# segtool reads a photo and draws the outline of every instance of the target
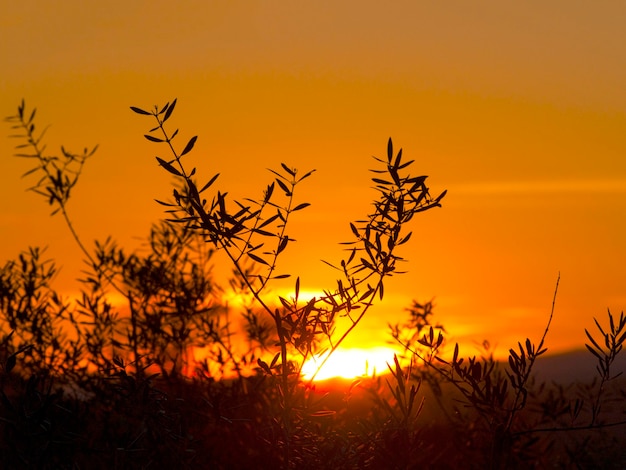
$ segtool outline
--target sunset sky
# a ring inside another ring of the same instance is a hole
[[[56,152],[61,144],[77,151],[100,143],[98,153],[88,164],[68,208],[82,237],[88,243],[111,236],[128,246],[136,247],[163,210],[153,200],[171,195],[171,180],[153,158],[161,150],[141,137],[153,123],[129,111],[129,105],[147,108],[179,98],[172,120],[184,139],[200,136],[191,157],[203,180],[221,172],[217,187],[238,198],[259,197],[272,176],[266,169],[286,163],[303,171],[317,169],[296,198],[313,206],[297,214],[290,234],[299,241],[288,249],[279,270],[301,275],[302,288],[313,292],[334,287],[335,273],[319,260],[337,261],[342,254],[339,242],[350,238],[349,222],[362,217],[370,208],[372,155],[384,157],[388,137],[415,163],[413,172],[427,175],[432,194],[448,189],[442,208],[418,215],[411,227],[415,235],[401,254],[409,260],[407,274],[389,279],[384,300],[350,340],[356,347],[384,345],[388,339],[386,323],[403,321],[412,299],[436,301],[436,318],[469,352],[486,338],[503,354],[519,340],[539,338],[547,321],[558,272],[562,276],[548,347],[555,351],[581,346],[595,316],[605,320],[607,307],[619,315],[626,303],[626,2],[502,2],[346,1],[336,2],[182,1],[111,1],[105,2],[24,0],[4,3],[0,20],[0,101],[2,116],[13,115],[21,99],[38,108],[38,126],[52,125],[47,133],[48,150]],[[29,182],[19,178],[30,162],[12,158],[14,141],[5,123],[0,141],[0,263],[13,258],[29,246],[48,246],[47,254],[64,267],[56,285],[69,294],[79,287],[80,255],[60,217],[49,218],[50,210],[36,194],[24,192]]]

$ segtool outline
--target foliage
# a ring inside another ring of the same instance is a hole
[[[274,298],[269,288],[274,281],[291,277],[279,270],[281,260],[295,244],[289,233],[290,220],[310,205],[295,198],[300,184],[314,172],[301,173],[285,164],[270,172],[271,179],[259,196],[236,201],[216,188],[217,173],[199,183],[195,168],[187,164],[198,137],[176,146],[178,131],[168,131],[177,100],[149,110],[130,108],[155,123],[144,138],[168,151],[170,157],[157,157],[158,164],[176,180],[171,199],[158,199],[168,218],[153,225],[141,250],[129,252],[108,237],[87,249],[73,227],[67,206],[85,163],[97,149],[74,155],[62,147],[60,156],[49,156],[34,123],[35,111],[28,113],[23,101],[9,121],[20,140],[18,156],[36,163],[26,174],[37,178],[31,189],[61,214],[86,260],[79,299],[65,299],[52,287],[57,265],[33,247],[0,267],[0,457],[5,468],[415,468],[421,466],[443,468],[622,468],[626,463],[622,450],[624,386],[614,367],[626,337],[626,318],[608,313],[608,329],[595,320],[597,334],[587,331],[587,349],[597,361],[597,380],[571,385],[538,383],[534,375],[554,313],[558,281],[547,326],[538,344],[527,339],[510,350],[507,363],[496,362],[487,341],[481,356],[463,357],[457,345],[449,352],[444,326],[433,322],[434,302],[412,303],[406,324],[390,325],[393,340],[405,346],[405,357],[395,358],[386,375],[330,385],[301,379],[302,364],[314,354],[335,351],[377,301],[383,300],[386,279],[401,272],[398,249],[412,238],[405,225],[418,213],[439,206],[446,192],[431,198],[424,176],[410,176],[411,164],[388,141],[386,158],[378,158],[373,180],[377,196],[370,214],[349,224],[353,239],[344,242],[346,256],[331,265],[338,275],[333,285],[317,298],[301,300],[300,278],[295,276],[293,296]],[[235,315],[221,300],[224,288],[213,278],[211,266],[216,249],[224,252],[233,266],[233,277],[224,284],[252,299]],[[346,317],[349,325],[341,331],[334,320]],[[199,361],[193,357],[199,350],[206,356]]]

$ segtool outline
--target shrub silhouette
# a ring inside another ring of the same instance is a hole
[[[178,130],[168,130],[177,101],[150,109],[130,107],[153,126],[144,138],[166,151],[156,162],[175,179],[171,198],[158,198],[168,218],[153,225],[140,251],[129,252],[108,237],[88,249],[75,229],[67,206],[83,168],[98,147],[75,154],[62,147],[59,155],[49,156],[35,125],[35,110],[27,113],[24,101],[8,120],[20,141],[17,156],[35,163],[26,174],[37,182],[29,189],[45,198],[55,214],[61,214],[86,260],[79,299],[65,299],[52,288],[57,266],[35,247],[0,266],[0,459],[6,468],[290,468],[545,468],[622,468],[626,463],[623,452],[624,392],[614,364],[626,338],[626,318],[608,313],[608,329],[595,320],[598,333],[587,332],[587,349],[597,361],[598,380],[566,386],[536,382],[533,371],[545,348],[558,290],[558,279],[546,328],[537,345],[528,338],[509,351],[508,363],[496,362],[487,341],[482,356],[463,357],[457,344],[449,351],[444,326],[432,322],[434,302],[412,303],[405,324],[390,325],[392,340],[405,346],[405,355],[389,365],[389,374],[338,385],[326,392],[312,380],[302,380],[302,364],[315,354],[335,351],[377,301],[383,300],[386,278],[400,273],[398,249],[412,238],[405,226],[420,212],[439,206],[446,192],[431,198],[424,176],[409,176],[411,165],[389,139],[385,158],[376,158],[373,181],[377,195],[370,214],[349,224],[353,238],[343,243],[346,256],[331,265],[338,277],[319,298],[300,299],[300,277],[294,276],[292,296],[275,298],[269,288],[274,280],[291,277],[279,269],[278,259],[288,255],[295,242],[289,235],[290,221],[310,205],[296,199],[298,189],[315,171],[301,173],[285,164],[269,173],[271,179],[257,198],[234,200],[215,188],[219,174],[203,179],[188,162],[197,140],[195,136],[177,146]],[[215,251],[222,250],[232,265],[233,277],[223,283],[251,300],[238,311],[244,326],[239,328],[230,308],[221,301],[224,285],[213,278],[211,268]],[[334,322],[340,315],[350,321],[344,331]],[[197,361],[193,351],[201,350],[206,357]],[[112,302],[112,292],[124,303]]]

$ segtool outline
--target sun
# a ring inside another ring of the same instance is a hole
[[[367,376],[371,376],[375,373],[385,373],[389,370],[387,364],[393,364],[393,357],[396,352],[392,349],[387,347],[376,347],[365,349],[354,348],[348,349],[339,349],[335,351],[325,364],[320,368],[321,365],[328,353],[314,356],[305,362],[302,369],[302,375],[305,380],[311,380],[312,377],[315,381],[326,380],[332,378],[341,378],[350,379]]]

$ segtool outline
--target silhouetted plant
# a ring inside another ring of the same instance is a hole
[[[315,170],[302,174],[282,162],[280,170],[269,170],[275,178],[265,189],[260,199],[249,198],[231,203],[226,194],[218,190],[208,200],[205,194],[213,185],[220,174],[215,174],[200,186],[195,179],[196,167],[189,169],[181,160],[193,150],[198,136],[191,137],[181,150],[176,150],[173,143],[179,131],[169,132],[165,127],[175,108],[177,100],[160,107],[156,105],[150,112],[134,106],[130,108],[137,114],[150,116],[157,124],[144,136],[148,141],[165,145],[171,154],[171,158],[156,157],[158,164],[181,183],[173,190],[174,203],[159,201],[173,216],[169,221],[185,224],[227,255],[244,285],[272,321],[278,338],[278,350],[269,364],[262,359],[257,361],[262,371],[276,380],[280,393],[286,462],[291,461],[290,448],[296,407],[293,401],[304,361],[317,351],[320,334],[325,337],[331,354],[360,322],[377,297],[383,299],[385,278],[396,273],[396,262],[403,260],[396,253],[396,248],[409,240],[411,233],[403,234],[402,229],[417,213],[439,206],[445,192],[435,198],[431,197],[425,184],[426,176],[413,177],[402,174],[414,161],[403,162],[401,149],[396,155],[389,139],[386,159],[376,159],[385,168],[373,172],[385,176],[372,178],[380,197],[374,203],[374,211],[365,219],[349,224],[355,240],[344,243],[351,247],[349,254],[338,266],[327,263],[342,273],[334,290],[326,291],[322,297],[300,302],[299,293],[300,283],[297,277],[293,298],[279,297],[280,306],[274,307],[265,294],[269,281],[289,277],[289,274],[275,274],[278,258],[293,240],[287,233],[288,222],[292,214],[307,207],[309,203],[295,203],[294,195],[295,188]],[[334,339],[334,321],[340,313],[351,321],[350,325]],[[247,268],[248,263],[255,263],[259,269],[253,274]]]
[[[429,317],[432,313],[432,303],[416,304],[410,311],[410,321],[403,326],[391,325],[392,336],[410,352],[413,359],[419,359],[423,367],[415,367],[412,376],[419,383],[424,380],[430,384],[435,398],[447,418],[456,429],[463,429],[465,442],[471,442],[472,447],[479,450],[477,458],[484,459],[478,467],[501,468],[518,467],[523,461],[527,464],[555,443],[545,439],[540,441],[537,435],[543,433],[568,433],[577,431],[626,425],[626,421],[597,424],[602,402],[616,397],[604,397],[606,383],[615,378],[611,374],[611,367],[626,338],[626,321],[622,314],[618,320],[609,313],[609,332],[605,331],[595,319],[602,340],[597,340],[586,330],[590,343],[585,346],[598,360],[599,385],[580,386],[588,392],[584,397],[560,387],[537,385],[532,375],[537,359],[546,352],[545,341],[552,321],[560,277],[557,281],[549,319],[538,345],[527,339],[515,349],[510,349],[506,366],[495,360],[488,343],[484,343],[484,354],[480,357],[461,357],[457,343],[450,358],[442,351],[445,340],[442,326],[431,326]],[[462,408],[458,408],[441,397],[455,390]],[[580,426],[576,421],[585,409],[589,410],[590,423]],[[580,448],[580,442],[575,445],[565,445],[565,452],[574,460],[575,450]]]
[[[397,356],[387,375],[355,381],[343,391],[322,392],[314,381],[301,378],[302,364],[314,354],[335,351],[384,293],[384,281],[401,270],[397,249],[412,236],[403,229],[416,213],[438,206],[445,194],[432,198],[425,184],[426,178],[407,175],[411,164],[388,142],[386,158],[378,159],[373,180],[378,195],[368,216],[349,225],[353,238],[344,244],[347,256],[332,265],[340,277],[319,297],[302,300],[297,275],[292,296],[273,298],[271,281],[290,277],[279,270],[279,262],[294,242],[287,231],[292,216],[309,205],[295,200],[296,187],[314,172],[301,173],[282,163],[260,197],[235,201],[215,188],[217,174],[198,184],[195,169],[182,165],[198,139],[190,138],[180,152],[166,126],[177,100],[149,111],[131,108],[157,122],[145,138],[165,145],[172,156],[156,160],[176,181],[172,200],[160,200],[170,220],[154,224],[142,248],[131,253],[108,238],[88,250],[73,228],[67,206],[85,163],[96,149],[75,155],[61,148],[61,156],[47,156],[41,133],[35,133],[35,111],[27,113],[23,101],[9,121],[20,133],[19,155],[36,163],[27,174],[38,175],[32,191],[45,197],[55,213],[61,212],[86,261],[79,298],[63,299],[52,287],[57,268],[35,247],[0,266],[0,459],[7,468],[139,468],[152,467],[237,468],[415,468],[420,466],[443,468],[624,468],[623,437],[613,430],[625,425],[623,383],[615,372],[615,362],[626,338],[626,318],[608,313],[608,329],[595,320],[598,334],[587,332],[587,348],[598,362],[595,381],[570,385],[538,383],[533,375],[538,360],[546,351],[545,340],[552,321],[558,281],[547,326],[537,346],[527,338],[509,351],[507,363],[496,361],[487,340],[479,357],[463,357],[457,345],[449,352],[443,326],[433,322],[434,302],[412,303],[407,323],[391,326],[393,340],[404,345],[406,366]],[[210,271],[214,250],[224,250],[234,269],[228,287],[247,300],[234,317]],[[341,316],[349,321],[341,331],[334,321]],[[199,360],[191,358],[195,350],[206,356]]]

